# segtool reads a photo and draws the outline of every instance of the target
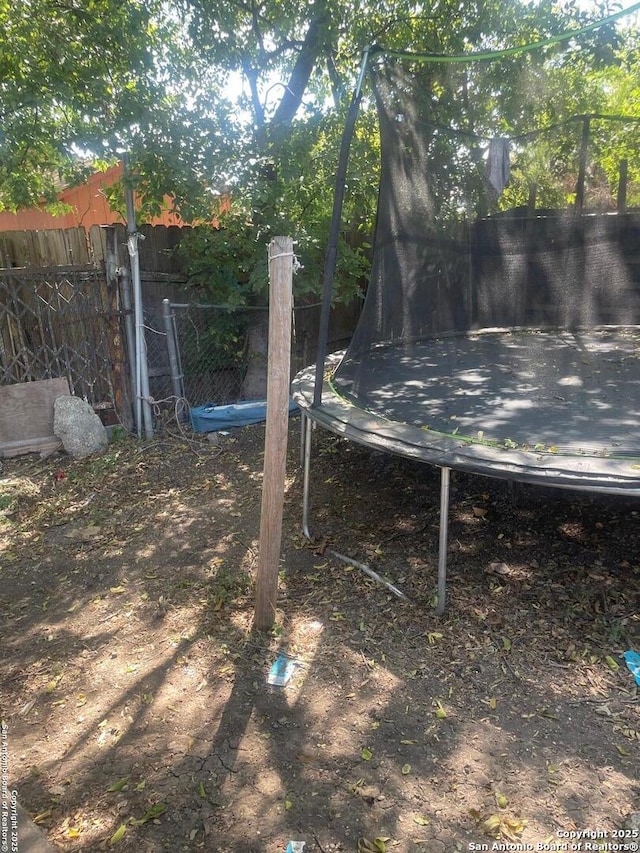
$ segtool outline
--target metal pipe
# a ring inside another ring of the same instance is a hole
[[[134,297],[135,331],[136,335],[136,406],[138,428],[138,434],[141,435],[143,422],[145,439],[153,438],[153,427],[149,388],[148,369],[144,331],[143,309],[138,246],[139,235],[136,228],[136,224],[133,191],[128,181],[128,157],[123,154],[124,178],[124,189],[127,217],[127,231],[128,235],[127,244],[129,253]]]
[[[140,325],[139,321],[140,311],[140,306],[137,292],[134,287],[133,291],[134,313],[134,329],[135,367],[134,396],[135,396],[134,405],[136,428],[138,438],[142,437],[143,431],[142,400],[141,366],[142,358],[140,343]],[[128,248],[131,254],[131,250],[128,242]]]
[[[335,181],[333,208],[323,276],[323,295],[319,327],[318,348],[316,361],[313,406],[318,407],[321,402],[324,373],[324,364],[327,353],[331,303],[337,256],[338,243],[342,219],[342,211],[350,146],[353,136],[361,99],[363,82],[369,55],[370,47],[365,47],[359,75],[347,116],[342,138]]]
[[[324,552],[341,561],[358,569],[378,583],[384,586],[395,595],[402,600],[406,602],[410,601],[404,592],[377,573],[367,565],[340,553],[332,549],[326,549]]]
[[[167,344],[167,348],[173,396],[179,399],[184,398],[183,382],[183,378],[180,372],[174,328],[171,306],[170,301],[167,297],[162,300],[162,312]]]
[[[305,453],[305,447],[306,425],[306,415],[303,409],[300,409],[301,420],[300,421],[300,459],[299,463],[301,468],[304,469]]]
[[[304,536],[310,541],[313,539],[309,525],[310,503],[310,470],[312,429],[313,425],[311,419],[305,415],[304,418],[304,431],[302,443],[303,477],[303,509],[302,528]]]
[[[124,313],[125,335],[129,366],[131,390],[134,396],[134,414],[136,433],[141,434],[141,424],[136,418],[136,408],[135,404],[136,396],[136,387],[137,365],[135,331],[134,320],[131,296],[131,284],[128,270],[125,264],[119,268],[120,290]]]
[[[447,548],[448,544],[449,509],[450,491],[450,469],[442,466],[441,471],[440,514],[439,543],[438,564],[438,586],[436,614],[441,616],[444,612],[446,603]]]

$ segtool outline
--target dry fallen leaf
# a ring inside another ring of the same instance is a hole
[[[108,842],[109,846],[113,846],[119,842],[124,836],[126,832],[127,828],[126,824],[121,824],[119,828],[116,831],[111,837]]]
[[[52,810],[53,809],[49,808],[34,817],[33,820],[34,823],[38,824],[48,818],[52,815]]]
[[[32,709],[36,703],[36,699],[31,700],[23,706],[18,713],[19,716],[26,716]]]
[[[488,574],[508,575],[512,572],[509,567],[506,563],[502,562],[491,562],[485,571]]]
[[[504,794],[497,792],[495,796],[498,807],[502,809],[506,808],[508,806],[509,802],[508,798]]]
[[[491,835],[495,835],[499,834],[501,822],[500,816],[497,814],[492,814],[487,818],[483,821],[482,825],[483,829],[487,834]]]

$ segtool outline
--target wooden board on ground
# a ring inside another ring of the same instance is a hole
[[[58,397],[70,395],[68,381],[64,378],[51,379],[0,386],[0,457],[9,457],[32,452],[48,453],[61,447],[61,441],[53,434],[54,402]]]

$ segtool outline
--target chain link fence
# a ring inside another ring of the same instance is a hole
[[[126,357],[123,346],[122,319],[118,292],[107,287],[103,270],[93,265],[6,269],[0,269],[0,384],[5,385],[61,377],[68,379],[70,393],[84,398],[98,410],[117,410],[121,413],[128,398]]]
[[[165,299],[161,312],[145,313],[145,321],[150,393],[158,407],[172,408],[177,398],[186,400],[190,407],[233,404],[243,400],[264,398],[266,387],[259,387],[259,380],[266,377],[268,307],[239,307],[220,305],[175,303]],[[295,307],[294,311],[291,361],[292,375],[315,360],[320,306],[312,304]],[[339,323],[335,324],[329,343],[329,349],[343,348],[348,341],[359,306],[355,305],[350,314],[343,310]],[[260,376],[256,385],[253,368],[261,362],[262,366],[255,371]]]
[[[145,317],[150,393],[157,404],[182,396],[192,407],[206,404],[223,405],[237,402],[243,398],[243,386],[250,364],[249,344],[250,330],[253,326],[267,322],[269,311],[265,308],[251,309],[217,305],[165,303],[163,315],[153,314]]]

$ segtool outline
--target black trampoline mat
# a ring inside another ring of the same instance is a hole
[[[446,336],[399,344],[387,343],[374,346],[363,361],[342,362],[333,381],[334,389],[357,407],[389,421],[413,425],[430,432],[480,444],[496,444],[510,448],[598,456],[640,456],[640,326],[578,330],[494,330]]]

